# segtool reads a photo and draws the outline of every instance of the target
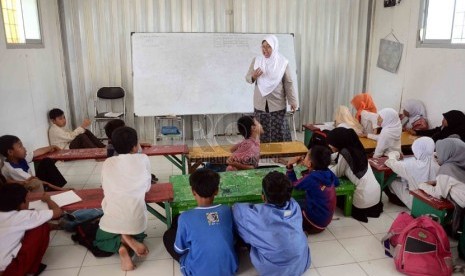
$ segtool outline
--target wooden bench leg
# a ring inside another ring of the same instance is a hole
[[[165,209],[166,215],[167,216],[164,216],[148,204],[146,204],[147,210],[153,215],[159,219],[168,226],[166,227],[169,228],[171,227],[171,217],[170,206],[169,202],[164,202],[162,203],[156,203],[160,206]]]
[[[353,194],[346,194],[345,196],[344,213],[345,216],[351,216],[352,210]]]

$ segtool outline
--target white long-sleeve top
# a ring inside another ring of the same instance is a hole
[[[116,234],[126,234],[133,235],[141,233],[145,231],[147,226],[147,220],[145,200],[145,195],[149,190],[151,186],[151,167],[149,159],[146,154],[122,154],[108,158],[103,164],[101,176],[102,186],[104,193],[104,198],[102,202],[102,207],[104,214],[99,223],[100,228],[105,231]]]
[[[85,133],[85,129],[81,127],[79,127],[72,131],[64,127],[60,127],[55,124],[50,125],[49,132],[48,131],[50,145],[55,145],[61,148],[62,149],[69,149],[69,145],[73,139],[74,140],[79,134]]]
[[[349,165],[342,155],[339,155],[338,163],[334,166],[330,166],[331,171],[338,177],[342,176],[346,176],[350,181],[356,185],[356,188],[353,199],[353,205],[358,208],[362,209],[371,207],[377,204],[380,200],[380,195],[381,193],[380,186],[377,181],[370,166],[368,164],[368,169],[363,177],[359,179],[355,175],[352,171]]]
[[[436,198],[441,199],[446,199],[449,194],[454,201],[463,208],[465,208],[465,183],[456,179],[450,175],[441,174],[436,177],[436,185],[434,186],[424,183],[419,183],[419,188],[424,191],[428,194]]]
[[[373,134],[367,134],[367,138],[377,141],[377,145],[374,152],[373,157],[376,157],[387,156],[389,152],[396,151],[400,153],[401,153],[401,140],[399,139],[391,139],[381,133],[381,134],[377,135]]]

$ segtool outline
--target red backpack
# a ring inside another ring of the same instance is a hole
[[[382,241],[384,243],[386,255],[394,258],[396,269],[400,272],[408,275],[417,276],[430,275],[434,276],[451,275],[453,271],[449,240],[444,230],[441,225],[427,216],[422,216],[415,219],[407,213],[403,212],[397,216],[387,234]]]

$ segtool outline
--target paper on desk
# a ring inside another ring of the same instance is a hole
[[[37,201],[33,201],[29,202],[29,209],[40,210],[48,210],[48,204],[40,200],[35,200]]]
[[[110,118],[116,118],[122,115],[124,113],[120,112],[117,113],[113,112],[108,112],[103,116]]]
[[[51,199],[60,207],[78,202],[83,200],[73,191],[72,190],[65,192],[51,196]]]

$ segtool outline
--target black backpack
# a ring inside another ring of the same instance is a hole
[[[86,247],[96,257],[108,257],[113,255],[115,253],[103,251],[96,247],[93,243],[96,237],[96,233],[99,227],[100,218],[92,220],[77,225],[75,231],[77,232],[71,236],[72,240]]]

